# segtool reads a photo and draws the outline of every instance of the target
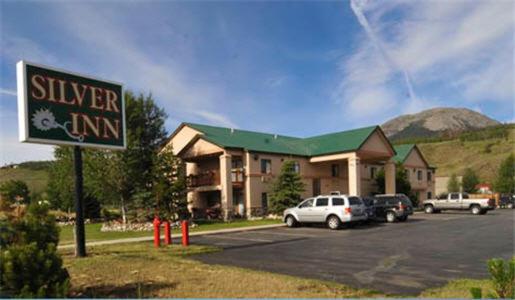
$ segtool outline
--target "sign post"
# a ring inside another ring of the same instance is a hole
[[[19,130],[19,140],[23,142],[58,145],[65,145],[74,146],[75,202],[76,217],[75,228],[76,257],[86,257],[84,219],[82,157],[82,147],[86,147],[122,150],[126,148],[125,104],[122,84],[36,64],[20,61],[17,65],[17,86]]]

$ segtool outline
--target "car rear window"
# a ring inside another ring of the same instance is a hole
[[[332,198],[332,206],[343,206],[344,204],[344,199],[342,198]]]
[[[349,200],[349,205],[362,205],[362,202],[360,198],[356,197],[350,197],[348,198]]]
[[[318,198],[316,202],[316,206],[328,206],[328,198]]]

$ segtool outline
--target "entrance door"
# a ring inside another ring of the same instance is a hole
[[[242,191],[233,191],[233,208],[235,213],[241,216],[244,216],[245,214],[244,200],[243,193]]]

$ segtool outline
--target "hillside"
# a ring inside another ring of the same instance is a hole
[[[25,162],[15,166],[4,167],[0,168],[0,183],[10,180],[21,180],[25,182],[28,186],[31,193],[40,193],[44,191],[46,187],[48,180],[48,170],[52,162],[44,161],[40,162]]]
[[[479,131],[477,135],[472,135],[468,133],[463,134],[461,139],[459,138],[452,140],[440,142],[420,143],[417,144],[430,164],[437,167],[436,176],[449,176],[453,173],[459,175],[463,174],[464,168],[470,167],[479,175],[481,180],[485,182],[493,182],[500,164],[510,153],[515,154],[515,126],[511,125],[505,125],[505,129],[509,134],[499,137],[495,128]],[[490,136],[484,133],[490,132]],[[476,137],[483,137],[481,140]]]
[[[483,128],[500,124],[499,122],[488,117],[480,113],[464,108],[433,108],[414,114],[402,115],[386,122],[381,126],[386,135],[393,141],[411,138],[415,138],[436,137],[446,135],[453,135],[465,131]]]

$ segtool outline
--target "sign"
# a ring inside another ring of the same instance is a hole
[[[17,84],[19,123],[19,138],[21,142],[80,146],[113,149],[126,149],[125,121],[125,108],[123,88],[122,84],[95,78],[57,69],[21,61],[17,63]]]

